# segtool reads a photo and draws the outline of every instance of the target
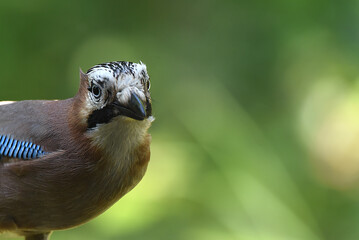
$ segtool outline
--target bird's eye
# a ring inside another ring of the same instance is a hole
[[[93,96],[98,99],[99,98],[101,97],[101,90],[97,85],[93,85],[91,89]]]
[[[146,84],[147,90],[150,90],[151,85],[149,80],[148,82],[147,80]]]

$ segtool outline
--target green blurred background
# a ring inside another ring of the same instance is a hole
[[[104,214],[92,221],[75,229],[55,232],[51,239],[105,240],[166,239],[207,239],[280,240],[359,239],[359,1],[287,0],[260,1],[240,0],[203,1],[195,0],[169,1],[88,1],[2,0],[0,4],[0,100],[46,99],[62,99],[71,97],[76,93],[79,82],[79,68],[86,70],[95,64],[115,60],[144,61],[151,77],[154,114],[156,119],[150,131],[153,137],[151,161],[146,175],[139,185]]]

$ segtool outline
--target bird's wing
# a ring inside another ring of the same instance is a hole
[[[57,101],[65,103],[60,104],[55,101],[42,101],[38,100],[36,101],[2,102],[0,102],[0,157],[2,158],[1,162],[8,162],[14,159],[18,160],[33,159],[41,157],[48,152],[59,150],[60,134],[60,130],[66,135],[66,130],[59,129],[59,124],[65,121],[64,112],[66,101]]]

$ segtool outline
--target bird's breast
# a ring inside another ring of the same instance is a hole
[[[93,184],[102,189],[99,193],[102,197],[98,199],[103,205],[112,204],[138,184],[144,175],[150,158],[150,147],[151,137],[147,132],[152,120],[148,119],[142,121],[130,120],[127,118],[120,117],[113,122],[100,126],[92,132],[90,136],[93,146],[100,150],[100,158],[98,161],[96,170],[99,171],[95,174],[97,179]]]
[[[70,148],[50,154],[35,161],[27,161],[11,164],[0,168],[0,189],[5,196],[0,196],[0,229],[7,229],[12,231],[24,229],[34,229],[45,230],[64,229],[82,224],[101,214],[135,186],[142,178],[146,170],[150,155],[150,148],[151,136],[146,132],[151,122],[137,121],[129,122],[125,120],[107,124],[95,129],[87,134],[88,142],[82,142],[82,146],[68,143],[77,147],[71,150]],[[8,218],[13,227],[2,227],[1,223],[6,223]]]

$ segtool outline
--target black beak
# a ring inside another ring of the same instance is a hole
[[[131,94],[131,98],[129,102],[125,105],[120,103],[116,101],[113,103],[116,108],[120,111],[120,115],[123,115],[132,118],[136,120],[144,120],[146,117],[146,109],[145,105],[142,101],[136,94],[132,93]]]

